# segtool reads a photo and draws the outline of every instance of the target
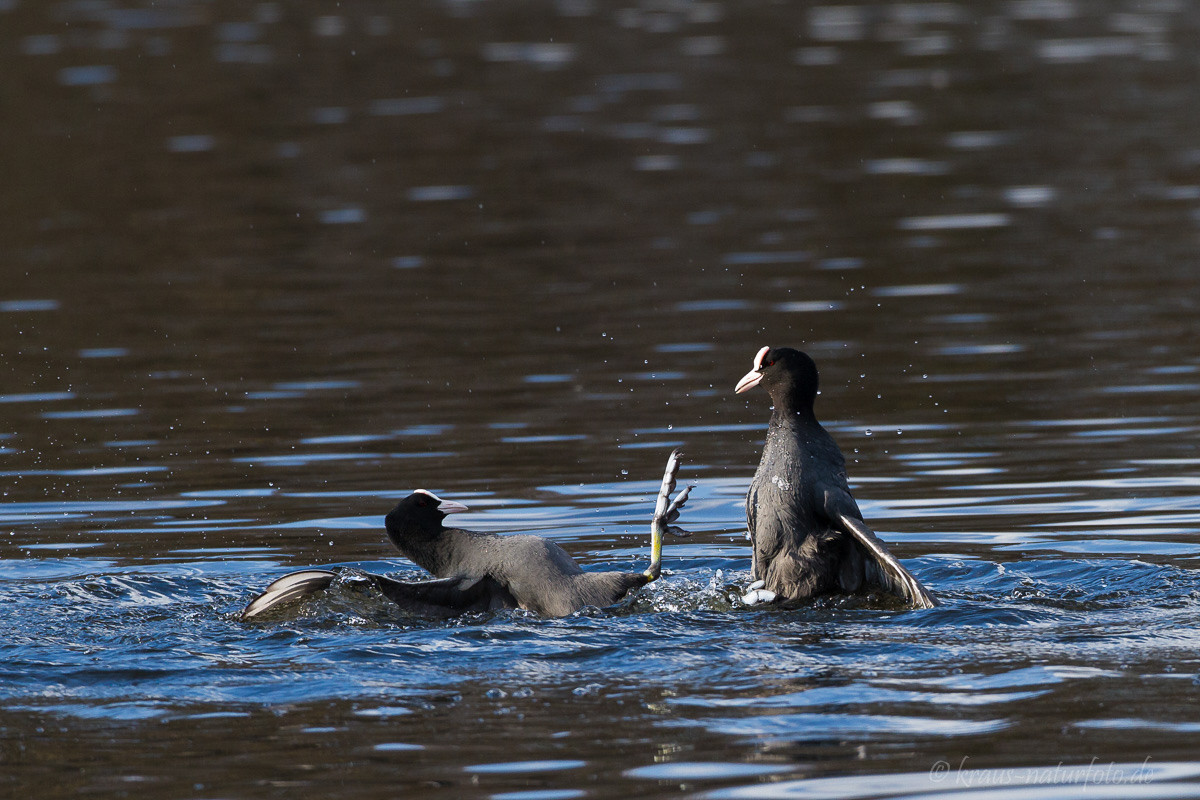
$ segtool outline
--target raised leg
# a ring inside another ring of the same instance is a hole
[[[690,493],[691,487],[685,487],[672,501],[671,494],[676,489],[676,478],[682,453],[678,450],[673,450],[668,459],[651,524],[651,562],[644,574],[649,582],[660,577],[663,536],[668,533],[682,537],[689,536],[690,533],[670,524],[676,520]]]

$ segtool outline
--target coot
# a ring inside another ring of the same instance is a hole
[[[895,558],[867,526],[848,487],[845,460],[836,443],[816,419],[813,407],[818,388],[818,371],[809,355],[791,348],[762,347],[755,356],[753,369],[736,384],[736,394],[762,384],[773,403],[764,451],[746,498],[747,525],[752,545],[752,570],[755,581],[744,599],[748,603],[798,600],[828,593],[855,593],[879,590],[897,596],[918,609],[936,606],[935,598]]]
[[[381,575],[367,574],[367,578],[387,597],[407,612],[438,617],[450,617],[473,611],[522,608],[550,617],[566,616],[585,606],[610,606],[628,593],[660,576],[663,534],[689,535],[673,525],[691,490],[687,486],[672,500],[680,453],[674,450],[668,460],[651,525],[652,539],[651,565],[643,572],[585,572],[560,546],[548,539],[530,535],[497,535],[444,526],[445,516],[468,509],[463,505],[419,489],[398,503],[385,519],[387,535],[402,554],[437,577],[430,581],[401,581]],[[292,573],[275,581],[243,610],[241,620],[253,619],[273,608],[327,589],[338,574],[335,570],[311,569]]]

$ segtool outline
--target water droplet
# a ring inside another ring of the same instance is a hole
[[[622,469],[621,468],[620,473],[622,476],[626,476],[629,474],[627,469]]]
[[[873,435],[873,431],[870,429],[866,429],[865,431],[865,435],[869,437]]]

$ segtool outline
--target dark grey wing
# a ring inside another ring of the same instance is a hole
[[[876,583],[890,593],[905,600],[915,608],[934,608],[938,603],[933,596],[890,552],[885,545],[861,519],[852,497],[845,490],[825,490],[825,510],[833,524],[851,536],[864,552],[868,560],[866,572],[868,579],[874,578]]]
[[[489,575],[477,576],[457,576],[441,579],[411,582],[401,581],[375,574],[367,575],[386,597],[406,611],[424,616],[451,617],[466,613],[518,607],[517,602],[506,586]]]
[[[756,580],[762,579],[759,574],[757,553],[756,534],[757,521],[756,486],[752,483],[747,493],[745,505],[747,521],[747,537],[751,544],[752,554],[752,577]]]
[[[759,480],[757,474],[747,495],[747,513],[753,553],[753,576],[755,580],[768,579],[768,573],[792,574],[792,568],[775,564],[777,559],[795,556],[806,534],[807,527],[797,511],[795,499],[790,489],[785,490],[773,482]],[[786,591],[776,584],[766,587],[777,592]]]
[[[327,588],[336,576],[335,572],[327,570],[309,569],[288,574],[273,582],[257,597],[246,606],[239,619],[246,621],[262,614],[275,607],[319,593]]]

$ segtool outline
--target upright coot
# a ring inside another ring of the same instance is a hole
[[[894,557],[867,526],[848,488],[844,457],[835,442],[816,419],[813,408],[818,388],[818,372],[810,356],[794,349],[763,347],[754,357],[754,368],[739,381],[734,392],[741,393],[761,384],[769,393],[773,406],[762,457],[746,498],[747,523],[752,545],[752,570],[755,581],[745,599],[748,603],[797,600],[828,593],[855,593],[881,589],[920,609],[934,607],[937,601]]]
[[[408,582],[373,574],[366,576],[383,594],[408,612],[444,618],[474,611],[520,608],[553,617],[566,616],[585,606],[606,606],[615,603],[632,590],[659,578],[663,534],[689,535],[670,524],[677,519],[691,489],[687,486],[671,501],[680,455],[676,450],[669,458],[653,516],[651,565],[643,572],[586,572],[559,546],[549,539],[528,535],[499,535],[445,527],[443,521],[448,514],[467,510],[463,504],[441,498],[425,490],[418,490],[404,499],[385,517],[386,533],[403,555],[436,576],[436,580]],[[289,601],[312,595],[328,587],[337,575],[333,570],[311,569],[289,574],[275,581],[243,610],[241,618],[246,621]]]

